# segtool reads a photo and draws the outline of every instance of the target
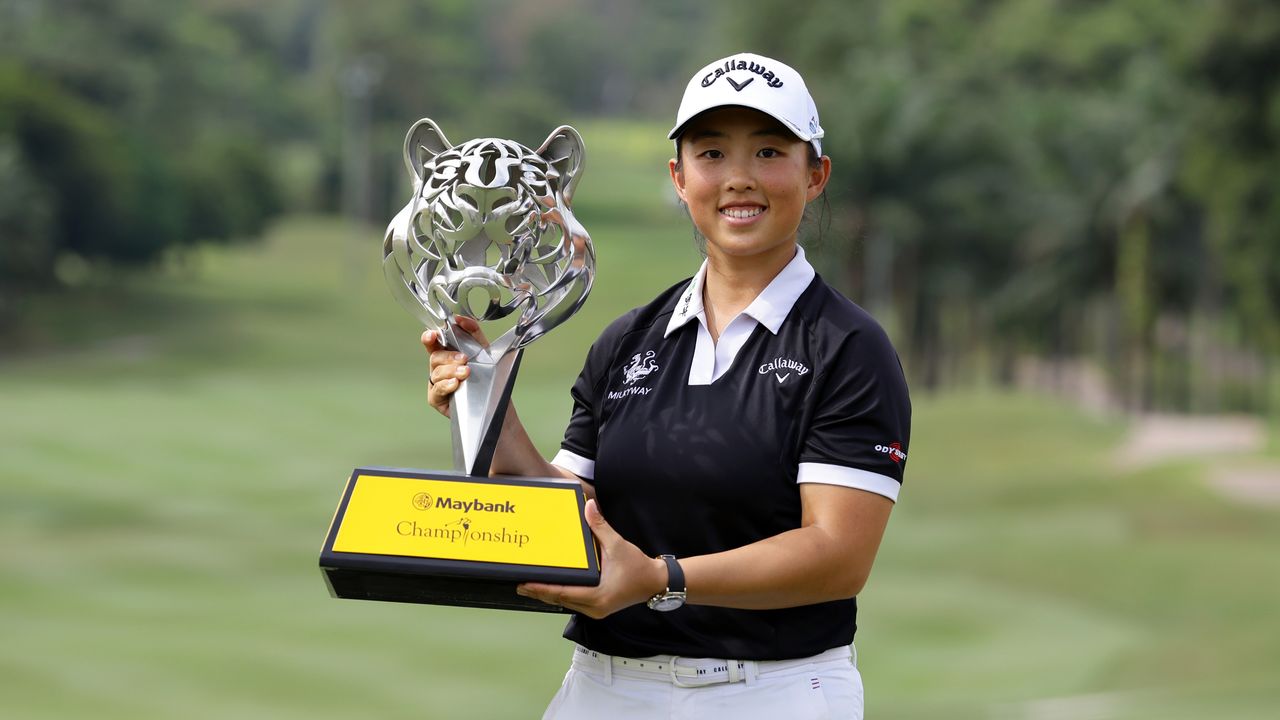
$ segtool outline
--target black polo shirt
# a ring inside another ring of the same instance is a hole
[[[666,553],[687,557],[731,550],[798,527],[802,518],[798,482],[839,484],[896,498],[903,476],[910,431],[910,401],[898,357],[882,328],[862,309],[835,291],[813,272],[801,251],[751,306],[727,326],[718,343],[712,344],[701,313],[702,271],[610,324],[592,347],[572,391],[574,410],[556,463],[593,482],[601,512],[621,535],[651,556]],[[806,657],[853,641],[856,625],[856,599],[782,609],[744,610],[692,604],[664,614],[636,604],[600,620],[574,615],[564,636],[598,652],[633,657],[661,654],[758,660]]]

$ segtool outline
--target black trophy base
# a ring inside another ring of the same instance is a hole
[[[599,563],[595,543],[581,512],[586,500],[579,483],[547,478],[479,477],[448,472],[366,467],[356,469],[350,477],[323,546],[319,563],[331,596],[337,598],[557,613],[565,609],[518,595],[515,587],[523,581],[573,585],[596,585],[599,581]],[[528,562],[497,561],[493,558],[524,560]]]
[[[516,594],[517,583],[506,581],[451,577],[442,575],[415,575],[345,569],[325,568],[324,575],[332,597],[338,598],[464,607],[558,613],[566,612],[564,608],[548,604]]]

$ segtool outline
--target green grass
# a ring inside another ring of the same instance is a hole
[[[1030,397],[956,394],[919,403],[909,479],[862,607],[873,620],[860,640],[868,686],[884,695],[883,717],[931,717],[960,701],[984,718],[1003,704],[1031,716],[1035,699],[1102,694],[1103,715],[1071,711],[1060,717],[1264,717],[1280,698],[1275,680],[1280,664],[1280,526],[1275,512],[1241,507],[1213,496],[1202,483],[1202,467],[1168,464],[1131,475],[1116,473],[1107,460],[1123,429]]]
[[[357,464],[449,467],[448,425],[424,405],[426,365],[415,324],[390,298],[378,268],[381,229],[352,227],[321,218],[295,218],[276,226],[261,245],[200,251],[157,276],[129,278],[32,308],[27,336],[34,350],[7,354],[0,372],[0,717],[113,718],[538,717],[566,668],[571,647],[559,637],[563,619],[551,616],[328,599],[315,560],[345,476]],[[1124,475],[1107,462],[1125,429],[1040,398],[986,393],[918,395],[908,480],[862,605],[858,644],[872,718],[1114,718],[1270,717],[1280,702],[1280,526],[1276,513],[1232,504],[1206,491],[1199,466],[1179,463]],[[582,127],[591,156],[577,204],[599,252],[598,288],[581,314],[529,349],[515,396],[536,443],[550,454],[569,411],[568,387],[602,324],[697,268],[686,222],[665,194],[665,160],[671,153],[660,128],[604,125]]]

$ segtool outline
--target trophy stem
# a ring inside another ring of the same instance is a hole
[[[486,362],[473,358],[468,364],[470,374],[452,397],[450,412],[453,441],[454,466],[456,471],[475,476],[488,476],[523,351],[519,350],[501,355],[496,362]]]

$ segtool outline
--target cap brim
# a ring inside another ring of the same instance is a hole
[[[706,108],[697,112],[681,123],[674,126],[668,134],[668,138],[675,141],[688,125],[701,115],[714,110],[731,107],[739,107],[756,111],[771,117],[803,142],[809,142],[822,136],[801,132],[786,120],[760,108],[744,104],[724,104]]]

